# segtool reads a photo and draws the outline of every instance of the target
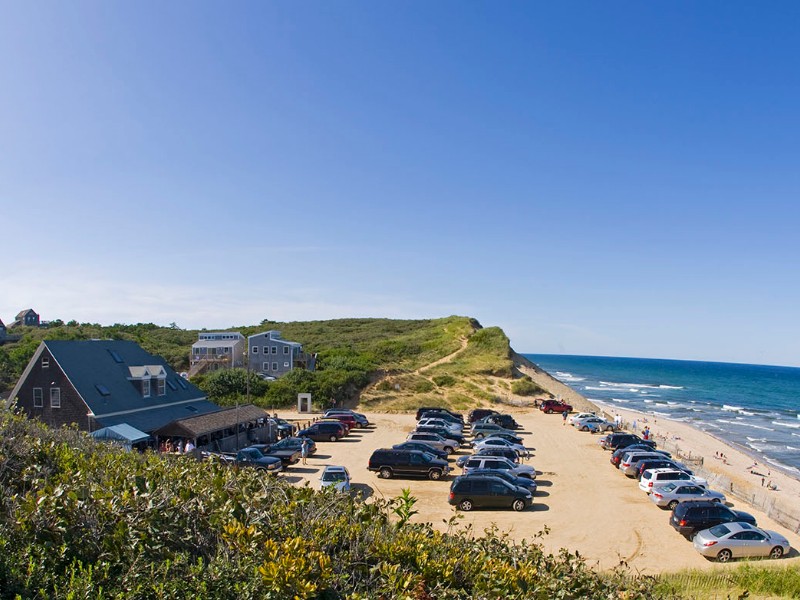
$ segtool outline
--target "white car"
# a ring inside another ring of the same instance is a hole
[[[530,454],[527,448],[520,444],[511,442],[502,438],[494,437],[487,437],[476,441],[472,444],[475,449],[500,447],[501,448],[509,448],[516,451],[521,456],[529,456]]]
[[[337,491],[348,492],[350,491],[350,474],[346,467],[330,465],[331,466],[326,466],[320,478],[320,489],[333,486]]]
[[[648,469],[643,472],[639,484],[639,489],[649,494],[654,489],[674,481],[683,481],[692,483],[704,487],[708,487],[708,483],[706,479],[691,474],[690,472],[679,469],[665,468],[660,468],[656,469]]]
[[[577,429],[583,431],[587,431],[590,429],[590,425],[594,425],[598,430],[610,432],[615,430],[616,426],[614,422],[592,415],[594,416],[585,417],[581,419],[577,419],[573,422],[573,426]]]
[[[568,422],[572,425],[574,425],[576,421],[586,418],[593,417],[597,416],[596,413],[590,412],[581,412],[568,418]]]

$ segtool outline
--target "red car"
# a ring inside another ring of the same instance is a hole
[[[326,417],[325,418],[329,420],[335,419],[347,425],[349,431],[358,427],[356,419],[351,415],[337,414],[333,414]]]
[[[572,411],[572,406],[560,401],[552,400],[545,400],[540,405],[539,409],[547,414],[560,413],[566,412],[568,413]]]

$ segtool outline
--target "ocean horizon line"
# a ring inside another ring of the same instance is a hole
[[[614,355],[589,354],[553,353],[530,352],[518,352],[523,356],[529,357],[532,356],[557,357],[607,359],[634,360],[661,362],[686,363],[693,363],[717,365],[728,365],[754,367],[793,369],[800,370],[800,365],[756,363],[716,360],[686,359],[674,358],[649,357]]]

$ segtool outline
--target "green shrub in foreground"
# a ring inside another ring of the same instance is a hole
[[[622,572],[596,574],[576,555],[563,551],[557,556],[547,555],[537,543],[515,543],[492,529],[475,538],[470,530],[444,533],[427,524],[413,523],[413,496],[392,502],[373,497],[367,504],[333,492],[320,493],[249,469],[237,470],[212,461],[198,462],[190,458],[128,453],[72,430],[53,430],[5,412],[0,418],[0,598],[380,598],[650,598],[651,581]],[[403,525],[392,516],[393,508]]]

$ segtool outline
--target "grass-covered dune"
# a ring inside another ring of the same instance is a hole
[[[53,430],[6,412],[0,414],[0,598],[383,598],[447,599],[452,598],[652,598],[652,580],[617,572],[596,574],[577,556],[564,551],[557,556],[545,554],[537,543],[516,544],[495,531],[443,533],[413,519],[413,498],[362,502],[334,492],[321,493],[246,469],[238,470],[211,462],[130,452],[97,443],[73,429]]]

